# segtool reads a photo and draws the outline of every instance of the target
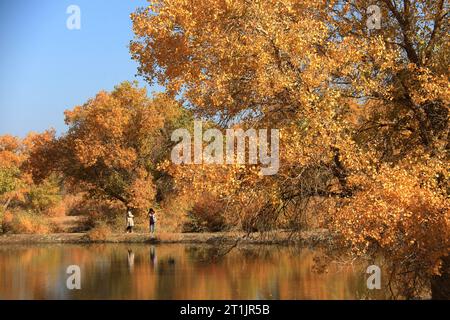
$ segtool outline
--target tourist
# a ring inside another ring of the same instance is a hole
[[[127,209],[126,223],[127,229],[126,227],[126,232],[131,233],[133,232],[134,222],[134,215],[132,213],[130,208]]]
[[[153,208],[150,208],[149,211],[149,215],[148,213],[149,219],[149,225],[150,233],[155,233],[156,217],[156,216],[155,212]]]

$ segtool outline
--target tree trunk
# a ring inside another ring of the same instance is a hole
[[[10,197],[3,206],[3,211],[6,211],[10,203],[12,198]]]
[[[435,300],[450,300],[450,255],[443,258],[443,262],[441,270],[442,274],[439,276],[435,276],[431,279],[431,283],[432,299]]]

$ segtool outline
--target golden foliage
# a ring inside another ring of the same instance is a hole
[[[450,189],[448,177],[449,117],[448,49],[449,35],[444,1],[417,1],[413,7],[406,1],[398,7],[390,1],[381,1],[382,26],[381,30],[367,30],[366,11],[373,2],[366,0],[325,2],[284,0],[258,1],[214,1],[155,0],[146,8],[139,9],[131,16],[135,35],[130,47],[131,55],[139,64],[139,72],[149,81],[165,85],[169,94],[180,96],[197,117],[207,118],[223,127],[238,123],[243,128],[278,128],[281,133],[279,174],[269,177],[260,176],[254,166],[189,165],[176,166],[163,162],[160,167],[175,177],[178,192],[198,197],[207,190],[227,203],[228,221],[239,221],[242,227],[250,212],[251,220],[271,226],[298,226],[299,211],[315,208],[331,213],[321,220],[340,234],[359,252],[365,252],[370,242],[402,266],[412,266],[428,276],[434,273],[448,249],[448,193]],[[321,197],[323,205],[316,205]]]
[[[109,93],[102,91],[83,105],[65,112],[67,123],[69,127],[68,133],[59,138],[53,136],[41,144],[35,143],[31,155],[30,165],[34,178],[38,180],[52,172],[62,173],[69,184],[82,191],[88,191],[92,197],[105,198],[118,201],[141,212],[146,211],[152,204],[156,195],[156,189],[153,176],[156,172],[156,163],[169,152],[167,134],[171,125],[181,114],[177,103],[161,94],[153,99],[147,97],[146,90],[138,88],[135,83],[124,82]]]

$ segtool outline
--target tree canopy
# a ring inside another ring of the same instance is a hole
[[[126,206],[140,210],[147,210],[152,204],[156,195],[156,190],[154,178],[157,173],[157,164],[170,150],[167,137],[171,132],[171,128],[182,115],[182,110],[176,102],[162,94],[152,99],[148,98],[145,89],[140,89],[134,84],[126,82],[119,85],[110,93],[102,91],[83,105],[66,112],[66,123],[69,127],[68,132],[59,138],[53,136],[47,141],[34,147],[30,160],[33,164],[33,174],[36,179],[47,176],[51,171],[63,173],[71,185],[76,185],[79,190],[86,190],[94,197],[118,200]]]
[[[279,128],[282,134],[279,174],[273,177],[261,177],[249,166],[241,168],[166,167],[190,189],[193,182],[196,190],[213,190],[229,204],[238,203],[237,211],[229,211],[232,216],[250,207],[254,221],[288,221],[290,226],[299,226],[299,217],[304,211],[327,212],[324,219],[357,252],[370,252],[374,248],[380,249],[402,266],[406,284],[419,274],[438,274],[441,258],[448,254],[450,208],[448,198],[449,184],[448,153],[449,145],[448,1],[377,1],[381,19],[381,29],[368,29],[367,10],[373,1],[298,1],[284,0],[262,1],[204,1],[151,1],[150,7],[138,9],[132,16],[135,37],[130,46],[132,56],[139,64],[139,72],[150,82],[165,85],[170,95],[181,96],[197,117],[216,118],[223,127],[237,123],[244,127]],[[408,288],[406,296],[415,295]]]

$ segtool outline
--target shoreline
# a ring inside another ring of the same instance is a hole
[[[287,245],[309,245],[314,246],[327,244],[331,242],[332,238],[331,234],[326,230],[316,230],[312,231],[304,231],[293,234],[285,231],[276,231],[264,233],[253,233],[249,234],[241,232],[194,233],[157,233],[154,237],[148,233],[136,233],[130,234],[120,233],[112,234],[103,239],[99,240],[90,238],[88,233],[64,233],[42,234],[8,234],[0,236],[0,246],[15,244],[79,244],[102,243],[138,243],[159,244],[182,243],[205,244],[217,245],[226,244],[264,244]]]

